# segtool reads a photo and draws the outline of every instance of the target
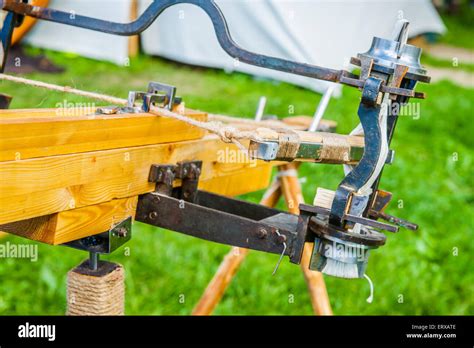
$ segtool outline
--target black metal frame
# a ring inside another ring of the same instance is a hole
[[[202,239],[223,244],[289,256],[291,262],[300,263],[304,244],[306,237],[306,231],[298,231],[299,217],[282,211],[204,191],[197,190],[194,203],[156,192],[143,195],[139,198],[135,220],[140,222],[178,232]]]
[[[304,245],[307,238],[307,224],[298,216],[275,209],[252,203],[204,191],[197,189],[202,165],[202,161],[184,161],[174,165],[152,165],[149,176],[149,181],[156,183],[155,192],[143,195],[139,197],[135,219],[140,222],[178,232],[213,242],[289,256],[292,263],[300,263]],[[181,179],[181,185],[173,187],[175,179]]]

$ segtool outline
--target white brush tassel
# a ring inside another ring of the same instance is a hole
[[[322,271],[324,274],[341,278],[348,278],[350,279],[355,278],[359,278],[358,269],[356,264],[345,263],[332,259],[328,258],[326,263]]]

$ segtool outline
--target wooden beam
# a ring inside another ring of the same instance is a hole
[[[235,196],[260,190],[268,187],[271,177],[273,165],[260,163],[258,166],[238,169],[229,175],[217,176],[208,180],[200,181],[199,188],[200,189],[228,196]]]
[[[92,206],[85,207],[64,212],[11,223],[0,226],[3,231],[21,236],[30,239],[54,245],[96,234],[107,231],[121,221],[131,216],[134,217],[138,198],[138,196],[116,200]]]
[[[119,222],[130,216],[134,218],[137,201],[137,196],[120,199],[116,199],[104,203],[68,210],[53,214],[10,223],[0,226],[0,230],[34,240],[55,245],[107,231]],[[229,172],[225,175],[211,178],[200,183],[199,188],[227,196],[242,194],[262,189],[267,186],[271,175],[272,166],[267,164],[254,167],[250,167],[245,170],[238,170],[234,172]]]
[[[278,129],[291,127],[291,129],[303,131],[308,130],[314,117],[306,116],[293,116],[275,120],[271,119],[259,121],[251,119],[234,117],[222,115],[213,114],[209,115],[209,121],[215,121],[225,123],[242,130],[253,130],[257,128],[267,128]],[[334,121],[322,119],[317,130],[334,132],[338,124]]]
[[[314,117],[310,116],[298,115],[300,116],[295,116],[287,117],[281,120],[287,125],[294,127],[298,130],[307,130],[310,126],[313,121]],[[318,130],[322,130],[326,131],[335,132],[338,123],[332,120],[322,119],[319,124]]]
[[[8,161],[50,156],[136,146],[184,141],[202,138],[207,133],[203,130],[171,118],[156,116],[148,113],[132,114],[94,115],[95,107],[86,108],[65,108],[30,110],[0,110],[0,161]],[[185,115],[196,120],[207,121],[207,113],[186,109]]]
[[[203,139],[169,144],[151,145],[145,146],[40,158],[16,161],[0,162],[0,224],[12,222],[109,201],[113,199],[129,197],[153,191],[154,185],[148,182],[149,171],[152,164],[167,163],[175,164],[181,160],[203,160],[202,181],[244,172],[259,162],[227,163],[238,158],[226,158],[227,154],[239,153],[235,145],[224,143],[214,136],[207,136]],[[242,185],[252,185],[248,177]],[[270,177],[268,172],[265,181]]]
[[[323,145],[329,142],[333,143],[335,141],[339,142],[343,145],[351,147],[364,147],[364,137],[360,136],[345,135],[333,133],[322,132],[318,132],[300,131],[293,131],[298,135],[301,142],[315,143],[319,143]],[[274,130],[263,128],[256,129],[256,134],[260,137],[265,141],[279,141],[279,133]]]

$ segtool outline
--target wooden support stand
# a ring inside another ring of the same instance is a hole
[[[322,273],[310,270],[309,265],[311,257],[313,245],[309,243],[306,243],[303,253],[301,264],[301,268],[307,283],[308,288],[314,313],[318,315],[332,315],[332,311],[328,297],[327,291]],[[292,175],[288,172],[294,170],[296,174],[299,164],[291,163],[280,167],[280,179],[284,197],[289,211],[294,214],[299,214],[299,204],[304,202],[300,184],[297,175]],[[289,175],[285,175],[286,171]]]
[[[124,286],[124,270],[122,266],[118,264],[105,261],[99,261],[98,265],[98,269],[94,271],[89,268],[89,261],[87,260],[69,272],[67,278],[67,310],[66,314],[72,316],[87,316],[124,315],[124,299],[125,295]]]
[[[225,291],[235,275],[249,250],[241,248],[234,247],[225,257],[219,268],[192,313],[194,315],[211,315],[223,296]],[[296,175],[291,172],[297,173],[298,164],[290,163],[279,167],[279,182],[275,182],[268,190],[262,199],[261,204],[267,206],[272,207],[276,205],[281,195],[283,195],[287,204],[289,211],[295,214],[299,213],[298,205],[304,202],[300,184]],[[310,271],[308,267],[311,256],[312,245],[306,244],[301,264],[301,268],[308,286],[313,310],[316,315],[332,315],[332,311],[323,277],[320,272]]]

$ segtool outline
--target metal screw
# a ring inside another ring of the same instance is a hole
[[[267,229],[261,228],[258,231],[258,238],[263,239],[267,236],[268,232],[265,230]]]
[[[116,231],[115,230],[115,235],[122,238],[122,237],[126,237],[128,233],[127,229],[125,227],[121,227],[121,228]]]
[[[163,180],[163,175],[164,175],[163,171],[159,171],[159,172],[157,176],[157,181],[159,182]]]
[[[287,235],[282,235],[277,232],[278,234],[278,241],[281,243],[285,243],[287,239],[286,236]]]
[[[156,219],[158,215],[158,213],[153,211],[153,213],[152,211],[149,215],[149,218],[152,220]]]
[[[89,268],[94,271],[96,271],[98,268],[99,258],[99,254],[91,251],[89,254]]]
[[[199,177],[201,173],[201,172],[200,168],[196,166],[196,171],[195,169],[196,177]]]

